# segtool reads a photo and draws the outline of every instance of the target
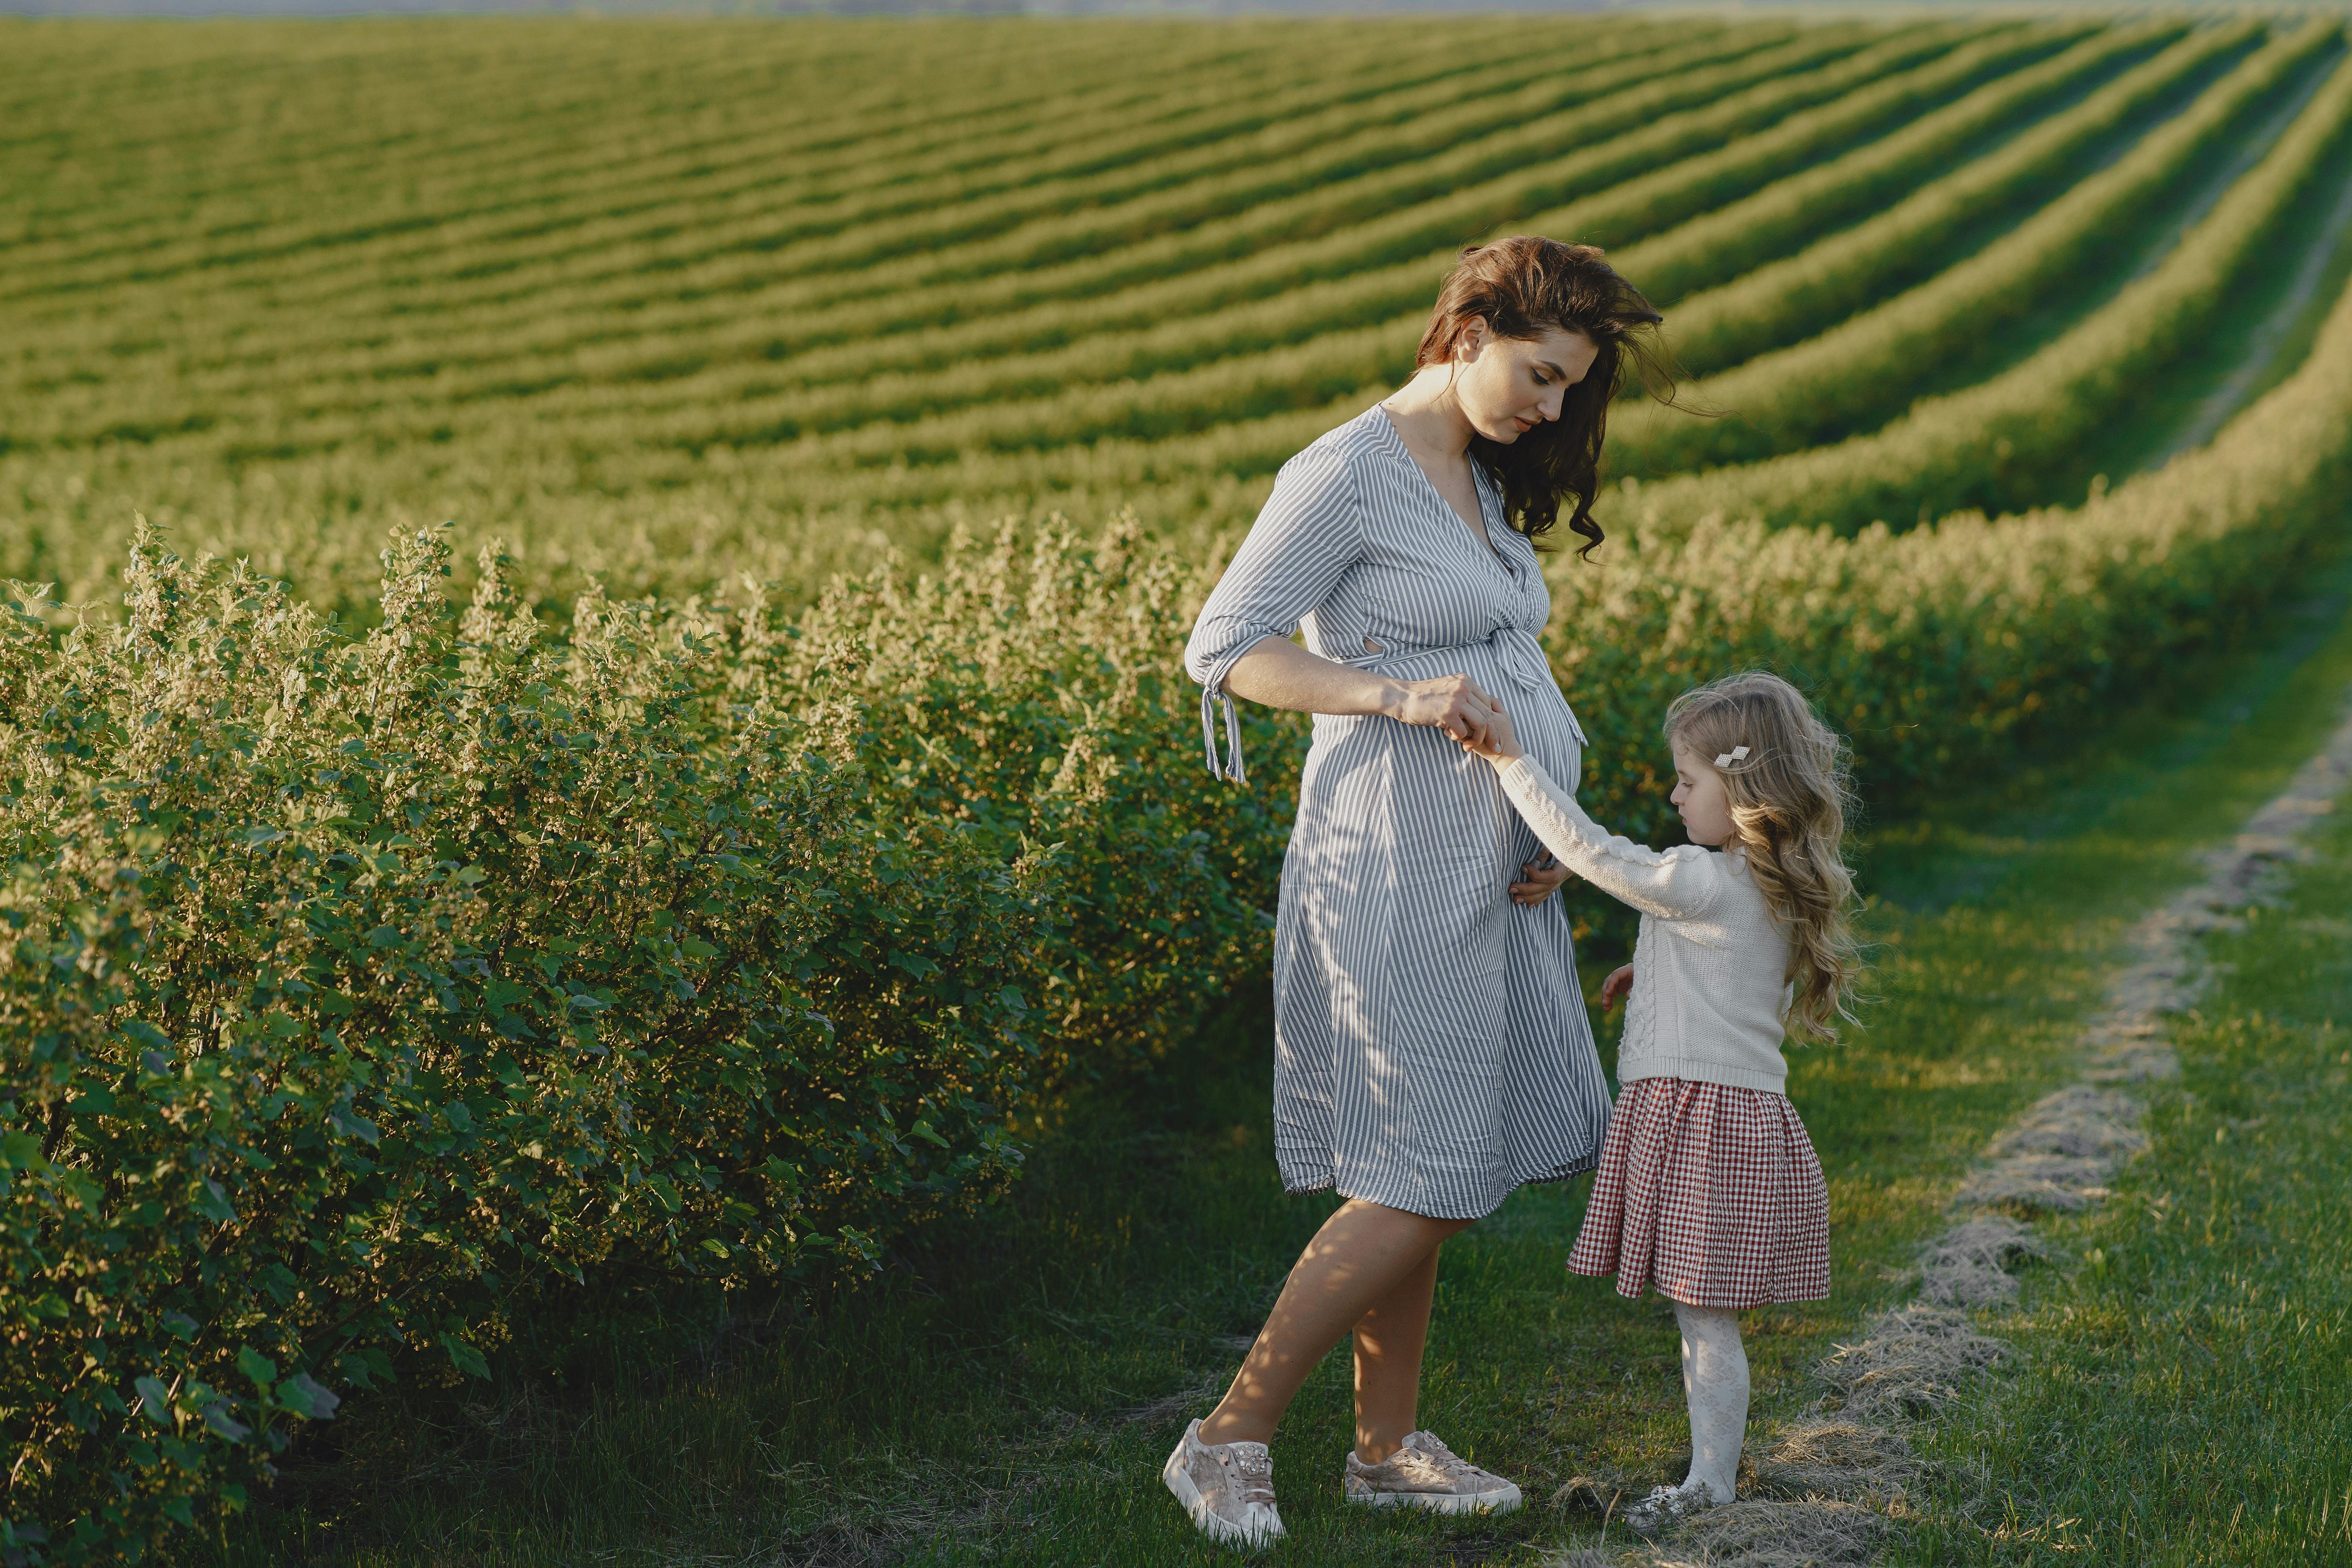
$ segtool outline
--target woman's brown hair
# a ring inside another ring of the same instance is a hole
[[[1672,374],[1655,331],[1663,317],[1634,287],[1607,264],[1601,248],[1535,237],[1515,237],[1465,248],[1444,284],[1419,347],[1416,368],[1449,361],[1470,321],[1483,318],[1488,333],[1526,342],[1554,327],[1581,334],[1594,344],[1597,355],[1583,380],[1567,388],[1559,419],[1537,426],[1508,446],[1474,435],[1469,452],[1497,481],[1512,527],[1538,542],[1559,523],[1563,502],[1572,502],[1567,526],[1587,541],[1579,554],[1587,556],[1605,537],[1591,515],[1608,408],[1629,370],[1636,371],[1660,402],[1672,402]]]

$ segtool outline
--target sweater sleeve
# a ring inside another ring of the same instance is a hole
[[[1717,857],[1696,846],[1679,846],[1663,853],[1609,833],[1591,819],[1570,794],[1562,790],[1533,759],[1523,755],[1500,773],[1501,784],[1524,820],[1559,860],[1581,878],[1639,911],[1667,920],[1693,919],[1706,914],[1723,891],[1725,873]]]

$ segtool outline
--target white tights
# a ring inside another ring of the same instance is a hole
[[[1692,1465],[1685,1489],[1705,1488],[1717,1504],[1733,1501],[1751,1385],[1736,1310],[1675,1305],[1675,1312],[1682,1337],[1682,1368],[1692,1432]]]

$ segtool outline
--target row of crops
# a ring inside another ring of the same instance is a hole
[[[1288,455],[1400,380],[1453,247],[1496,231],[1598,240],[1660,302],[1712,419],[1637,404],[1614,423],[1599,561],[1554,564],[1553,658],[1595,742],[1587,804],[1633,833],[1664,830],[1648,758],[1656,713],[1689,681],[1758,662],[1794,674],[1852,735],[1874,807],[1978,774],[2196,658],[2337,549],[2352,457],[2352,61],[2334,22],[1515,18],[1339,24],[380,23],[131,28],[9,23],[0,129],[16,195],[0,222],[0,575],[23,578],[0,639],[0,1429],[18,1458],[0,1510],[6,1561],[107,1561],[250,1505],[294,1435],[390,1377],[465,1377],[526,1354],[514,1329],[551,1290],[769,1289],[855,1272],[907,1228],[1003,1181],[1064,1089],[1148,1068],[1263,962],[1300,728],[1254,711],[1249,793],[1202,775],[1178,650],[1219,558]]]
[[[362,605],[383,528],[449,518],[509,532],[526,582],[558,604],[593,571],[619,589],[688,590],[737,566],[798,585],[1003,514],[1136,515],[1195,543],[1244,524],[1281,460],[1405,369],[1434,280],[1463,239],[1516,227],[1601,240],[1670,312],[1678,350],[1737,420],[1622,420],[1617,471],[1646,479],[1829,447],[1841,471],[1774,470],[1755,497],[1779,521],[1865,521],[2080,499],[2104,455],[2022,467],[2016,483],[1890,497],[1876,458],[1832,445],[1876,432],[1915,401],[1990,383],[2076,329],[2068,369],[2032,371],[2046,402],[2094,376],[2110,390],[2077,414],[2105,426],[2208,325],[2210,276],[2172,310],[2126,286],[2187,230],[2228,249],[2212,200],[2294,125],[2325,181],[2336,172],[2315,93],[2342,44],[2326,26],[1935,22],[1899,26],[1475,20],[1410,44],[1386,27],[1068,32],[1024,71],[1015,47],[977,26],[968,69],[940,28],[903,58],[870,29],[824,28],[812,47],[747,31],[727,50],[688,29],[587,31],[551,41],[488,23],[462,42],[374,24],[319,36],[229,29],[144,68],[134,50],[97,68],[73,29],[18,28],[30,69],[12,89],[21,187],[0,295],[11,331],[0,366],[0,566],[88,597],[110,579],[135,509],[169,523],[185,545],[239,549],[320,600]],[[2277,189],[2221,268],[2267,261],[2304,189],[2280,170]],[[200,102],[222,83],[270,100],[292,140]],[[91,94],[110,109],[100,140],[47,130]],[[1650,499],[1692,517],[1748,497],[1715,489]],[[1822,482],[1853,497],[1834,518],[1786,500]],[[815,82],[856,99],[828,115]]]

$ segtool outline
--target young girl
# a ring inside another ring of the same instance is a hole
[[[1629,1524],[1652,1533],[1689,1511],[1733,1500],[1750,1388],[1737,1313],[1766,1303],[1819,1300],[1828,1295],[1826,1201],[1821,1165],[1785,1094],[1781,1038],[1830,1039],[1861,967],[1847,920],[1853,884],[1839,856],[1847,792],[1840,742],[1787,680],[1761,672],[1734,676],[1688,692],[1671,706],[1664,726],[1678,779],[1672,795],[1692,843],[1660,852],[1607,834],[1522,751],[1499,711],[1483,750],[1526,823],[1570,869],[1642,913],[1634,960],[1603,983],[1604,1007],[1632,992],[1619,1057],[1620,1096],[1606,1138],[1587,1215],[1568,1267],[1588,1276],[1615,1275],[1620,1294],[1636,1300],[1649,1284],[1675,1303],[1694,1449],[1689,1475],[1680,1487],[1659,1487],[1627,1512]]]

